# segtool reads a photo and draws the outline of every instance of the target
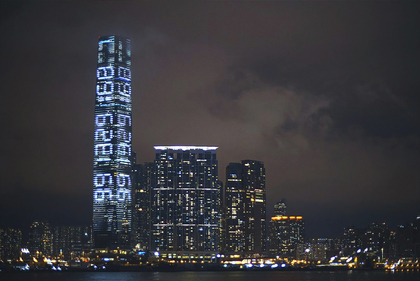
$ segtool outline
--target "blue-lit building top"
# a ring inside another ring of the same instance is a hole
[[[98,46],[95,112],[93,181],[93,225],[95,248],[107,248],[111,249],[129,247],[132,216],[131,212],[132,194],[131,172],[132,168],[131,158],[132,148],[131,133],[132,135],[131,64],[130,40],[119,36],[100,36],[98,42]]]

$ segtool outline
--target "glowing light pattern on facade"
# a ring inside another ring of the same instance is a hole
[[[131,152],[132,148],[131,137],[132,126],[131,121],[131,63],[130,40],[119,36],[101,36],[98,43],[98,54],[95,113],[93,194],[93,227],[96,248],[130,248],[129,234],[131,230],[132,211],[131,207],[132,203],[131,160]]]
[[[164,251],[217,251],[219,234],[220,218],[221,189],[218,179],[218,162],[216,156],[216,147],[182,146],[155,146],[156,153],[150,190],[151,194],[151,250]]]

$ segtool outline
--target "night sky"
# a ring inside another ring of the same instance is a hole
[[[154,145],[218,145],[219,177],[225,182],[225,168],[229,162],[251,159],[263,161],[266,167],[267,211],[271,217],[274,202],[286,197],[289,215],[302,215],[306,221],[307,237],[332,237],[341,233],[346,226],[364,227],[371,222],[387,222],[392,227],[414,220],[420,211],[420,3],[397,1],[350,2],[310,1],[301,2],[245,1],[200,3],[177,1],[131,3],[116,1],[81,3],[83,2],[0,2],[1,117],[0,150],[0,226],[15,226],[26,230],[33,219],[45,219],[56,225],[91,224],[92,209],[93,139],[97,44],[98,36],[115,34],[129,37],[132,42],[133,149],[137,154],[137,163],[154,161]]]

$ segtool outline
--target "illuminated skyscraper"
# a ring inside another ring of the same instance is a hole
[[[282,216],[278,216],[272,217],[269,223],[270,233],[270,247],[269,252],[274,256],[280,256],[286,258],[296,258],[296,251],[298,244],[304,243],[305,224],[302,216]]]
[[[267,250],[266,245],[267,232],[266,229],[266,209],[265,170],[263,162],[252,160],[243,160],[242,163],[231,163],[227,166],[226,173],[227,180],[225,189],[226,211],[225,222],[226,244],[225,248],[227,252],[241,252],[250,254],[257,253],[263,253]]]
[[[130,241],[129,234],[131,230],[131,221],[132,187],[131,178],[132,164],[130,160],[132,147],[131,136],[132,129],[131,120],[132,116],[131,99],[131,61],[130,40],[119,36],[100,36],[98,43],[97,73],[96,88],[95,115],[94,150],[93,181],[93,225],[95,248],[106,248],[110,249],[130,247]]]
[[[242,182],[242,163],[230,163],[226,169],[225,201],[225,237],[226,235],[225,244],[226,242],[225,250],[228,252],[245,252],[245,223],[244,200],[245,194]]]
[[[220,201],[221,191],[218,182],[218,162],[216,156],[216,147],[192,146],[155,146],[156,156],[154,163],[154,171],[151,186],[151,208],[152,250],[165,251],[217,251],[220,220]]]

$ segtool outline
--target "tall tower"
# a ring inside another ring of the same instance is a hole
[[[132,187],[131,178],[132,164],[130,160],[132,147],[131,137],[132,127],[131,121],[132,117],[131,84],[131,61],[130,40],[119,36],[99,36],[98,47],[97,74],[96,87],[95,116],[94,149],[93,180],[93,225],[95,248],[107,248],[111,250],[118,247],[127,248],[131,247],[129,235],[132,219],[131,208]]]
[[[265,170],[263,162],[252,160],[242,160],[243,172],[243,185],[245,192],[244,204],[245,206],[245,247],[247,251],[252,252],[261,253],[266,251],[266,241],[267,237],[266,224],[266,198],[265,175]]]
[[[252,160],[244,160],[239,163],[231,163],[227,166],[226,173],[227,179],[225,193],[226,206],[225,214],[226,252],[240,252],[248,254],[263,253],[267,250],[266,243],[267,234],[266,225],[266,200],[265,177],[265,170],[263,162]]]
[[[156,154],[151,192],[151,211],[152,249],[160,251],[217,251],[220,222],[220,185],[218,181],[218,162],[216,156],[216,147],[194,146],[155,146]]]
[[[242,167],[241,163],[230,163],[226,169],[225,201],[226,202],[225,213],[225,237],[226,235],[225,244],[226,242],[225,250],[228,252],[245,252],[245,223],[244,200],[245,194],[242,179]]]

